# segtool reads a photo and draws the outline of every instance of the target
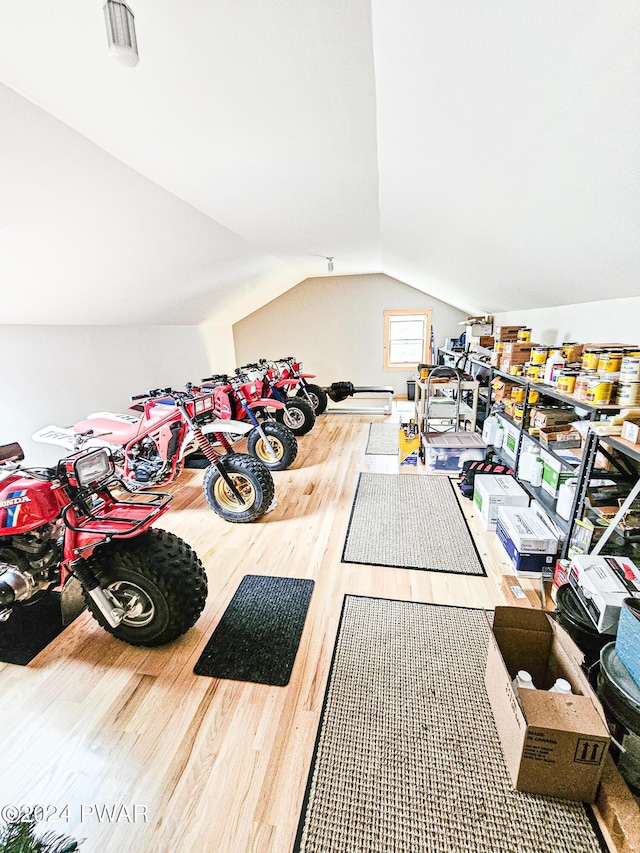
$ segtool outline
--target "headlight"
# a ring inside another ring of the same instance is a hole
[[[74,461],[74,472],[78,485],[85,486],[100,482],[111,477],[114,471],[113,461],[110,451],[105,448],[100,448],[85,454]]]

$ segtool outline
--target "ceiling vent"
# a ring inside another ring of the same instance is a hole
[[[109,54],[121,63],[133,67],[138,63],[139,59],[134,22],[134,15],[126,4],[117,0],[106,0],[104,11],[108,38]]]

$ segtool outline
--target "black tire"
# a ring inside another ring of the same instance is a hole
[[[312,384],[306,384],[306,395],[305,393],[305,389],[300,388],[297,392],[296,397],[306,399],[307,394],[313,406],[314,410],[316,416],[325,412],[328,404],[328,399],[326,391],[318,385]]]
[[[267,441],[275,453],[275,457],[270,454],[258,430],[254,428],[249,434],[247,440],[247,449],[249,454],[259,460],[270,470],[284,470],[290,467],[295,460],[298,450],[296,438],[286,425],[272,421],[268,421],[261,424],[261,428],[267,437]]]
[[[240,505],[224,480],[217,466],[213,465],[206,471],[203,482],[203,490],[208,504],[213,511],[228,522],[245,523],[255,521],[267,512],[271,505],[275,494],[273,479],[269,470],[257,459],[246,454],[233,453],[222,457],[219,463],[229,475],[233,483],[246,498],[246,502]]]
[[[305,435],[312,429],[315,423],[315,415],[313,410],[309,403],[296,397],[287,399],[284,404],[285,408],[276,410],[275,415],[278,422],[283,423],[288,427],[295,436]]]
[[[152,527],[137,537],[125,540],[114,541],[97,549],[87,562],[103,588],[107,588],[128,610],[122,622],[115,629],[109,625],[93,600],[84,592],[85,600],[94,617],[105,630],[131,645],[156,646],[171,642],[191,628],[197,620],[204,607],[207,594],[207,577],[201,561],[190,546],[174,534]]]

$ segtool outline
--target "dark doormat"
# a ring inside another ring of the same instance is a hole
[[[288,685],[299,645],[314,584],[313,580],[247,575],[243,579],[194,668],[194,673],[198,675],[282,686]]]
[[[58,592],[52,592],[30,605],[17,607],[6,622],[0,622],[0,661],[20,665],[26,665],[56,637],[61,633],[65,626],[62,622],[60,596]]]
[[[185,457],[184,467],[187,469],[206,469],[211,463],[203,454],[193,453]]]

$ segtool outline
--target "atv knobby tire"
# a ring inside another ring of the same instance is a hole
[[[316,416],[325,412],[328,404],[328,399],[326,391],[316,384],[307,384],[305,389],[301,388],[297,391],[296,396],[299,398],[307,399],[307,394],[311,401]]]
[[[176,639],[194,625],[204,607],[207,594],[207,577],[202,563],[190,546],[174,534],[152,527],[138,537],[114,541],[98,548],[88,560],[88,564],[102,587],[108,589],[126,610],[123,621],[115,628],[109,625],[93,600],[84,592],[86,603],[99,624],[117,638],[133,645],[158,646]]]
[[[313,427],[315,423],[315,414],[313,409],[307,401],[296,397],[287,399],[284,404],[284,409],[276,409],[275,416],[277,421],[285,424],[295,436],[299,436],[307,434]]]
[[[261,428],[266,436],[269,445],[274,452],[275,456],[270,454],[269,450],[257,429],[252,429],[247,438],[247,445],[248,453],[256,458],[272,471],[277,470],[285,470],[293,464],[297,455],[298,447],[296,439],[292,432],[285,424],[272,421],[267,421],[261,424]]]
[[[244,497],[244,502],[240,504],[221,475],[217,466],[213,465],[206,471],[203,482],[203,489],[207,502],[212,510],[228,522],[245,523],[255,521],[267,512],[274,498],[275,490],[273,479],[269,470],[257,459],[250,455],[234,453],[222,457],[219,463],[229,475],[234,485]]]

